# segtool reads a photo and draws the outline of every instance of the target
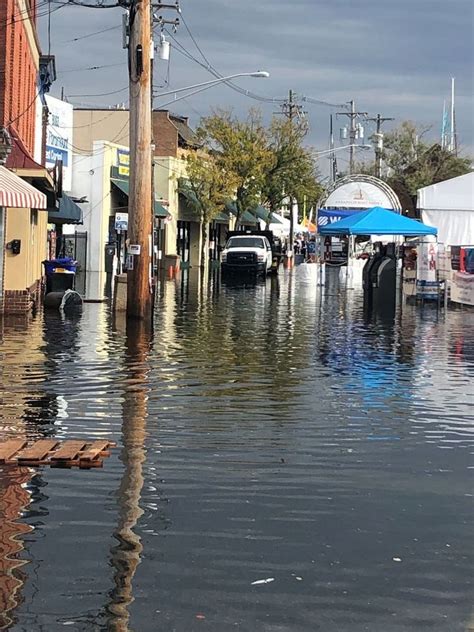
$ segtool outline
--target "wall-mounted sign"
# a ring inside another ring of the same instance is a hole
[[[63,189],[66,191],[71,191],[72,185],[72,140],[73,132],[73,106],[70,104],[50,96],[46,94],[46,101],[49,113],[46,142],[46,168],[54,168],[58,160],[62,160],[63,168]]]
[[[117,149],[117,163],[119,175],[129,177],[129,173],[130,157],[129,150],[121,149]]]
[[[131,255],[140,255],[141,251],[141,245],[135,244],[130,244],[128,247],[128,253]]]
[[[126,231],[128,230],[128,213],[126,213],[120,212],[122,213],[117,212],[115,215],[115,230]]]

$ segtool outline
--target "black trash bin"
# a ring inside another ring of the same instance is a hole
[[[75,275],[77,267],[77,262],[71,258],[61,258],[63,259],[44,260],[43,264],[45,268],[46,282],[46,293],[55,292],[64,292],[69,289],[73,289],[74,285]]]

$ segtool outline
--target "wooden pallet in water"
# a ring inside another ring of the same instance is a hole
[[[55,439],[42,439],[31,442],[21,439],[12,439],[0,442],[0,465],[34,466],[47,466],[59,468],[65,468],[78,467],[82,469],[86,469],[103,466],[103,459],[110,456],[110,449],[117,444],[107,440],[68,440],[61,442]]]

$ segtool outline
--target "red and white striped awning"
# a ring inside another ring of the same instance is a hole
[[[43,209],[47,209],[47,197],[45,195],[4,166],[0,166],[0,207],[22,208]]]

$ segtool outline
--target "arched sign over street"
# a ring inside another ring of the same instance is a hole
[[[334,184],[323,199],[318,214],[318,226],[323,226],[340,220],[359,211],[365,210],[376,206],[401,212],[401,205],[397,195],[386,183],[379,179],[369,175],[360,174],[343,177]]]

